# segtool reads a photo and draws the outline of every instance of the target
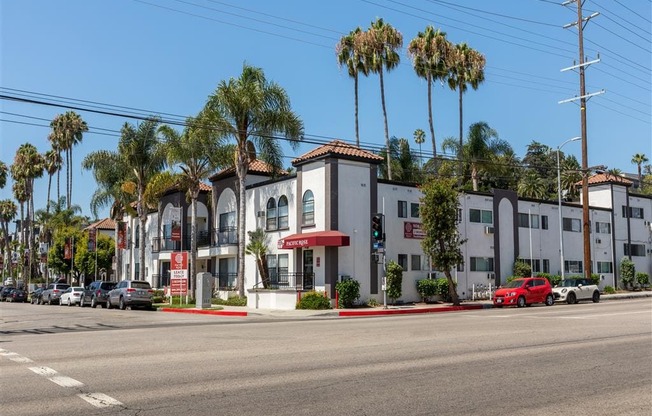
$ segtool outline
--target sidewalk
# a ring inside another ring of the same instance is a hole
[[[258,309],[244,307],[224,306],[222,310],[207,310],[163,308],[159,309],[164,312],[243,317],[261,317],[281,319],[322,318],[376,316],[391,315],[437,313],[489,309],[494,307],[490,300],[482,301],[462,301],[460,306],[453,306],[449,303],[429,304],[388,305],[387,309],[381,307],[375,307],[344,309],[316,310],[292,310]],[[652,290],[643,292],[635,292],[621,293],[601,296],[601,301],[648,298],[652,296]]]

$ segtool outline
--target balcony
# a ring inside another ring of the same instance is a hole
[[[238,241],[237,228],[235,227],[222,227],[213,231],[215,231],[214,243],[213,244],[214,246],[237,245]]]

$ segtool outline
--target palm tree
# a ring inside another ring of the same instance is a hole
[[[642,165],[648,161],[649,160],[646,156],[645,154],[637,153],[632,157],[631,163],[637,165],[638,173],[638,189],[642,188],[642,179],[643,181],[642,174]]]
[[[262,69],[244,64],[242,73],[239,78],[220,82],[214,94],[210,96],[204,110],[212,128],[226,137],[232,137],[235,141],[235,168],[238,181],[238,273],[237,277],[239,297],[244,297],[244,275],[246,200],[245,180],[251,159],[250,147],[256,146],[260,152],[260,158],[278,170],[282,165],[282,152],[278,140],[273,136],[279,133],[289,140],[294,149],[303,138],[303,121],[292,111],[289,98],[284,89],[272,82],[267,81]]]
[[[540,199],[547,197],[547,182],[534,170],[528,168],[519,181],[518,186],[518,195],[522,197]]]
[[[499,139],[497,132],[493,129],[485,122],[478,122],[470,125],[467,141],[460,150],[458,143],[452,138],[447,138],[442,145],[445,150],[453,150],[458,156],[460,161],[464,161],[470,165],[473,190],[478,192],[479,180],[479,171],[488,169],[494,164],[493,159],[497,156],[510,153],[512,150],[508,142]]]
[[[458,91],[459,97],[459,144],[461,149],[463,138],[463,93],[467,90],[467,86],[471,86],[475,91],[484,80],[484,69],[486,62],[485,57],[477,51],[471,48],[465,43],[461,43],[455,45],[450,55],[447,78],[448,84],[450,89]]]
[[[450,59],[449,55],[452,49],[452,45],[446,38],[446,33],[439,29],[435,30],[432,25],[428,25],[424,32],[418,32],[417,37],[411,40],[408,46],[408,53],[412,56],[414,69],[418,77],[425,78],[427,82],[428,98],[428,108],[429,124],[432,142],[433,155],[436,159],[437,152],[432,111],[432,87],[433,81],[445,79],[448,72],[448,63]]]
[[[126,123],[122,128],[118,148],[118,154],[129,175],[134,181],[137,194],[137,215],[140,220],[139,253],[139,279],[143,280],[145,275],[146,224],[148,211],[144,196],[147,185],[151,178],[166,167],[166,159],[162,143],[157,133],[159,122],[157,118],[149,118],[136,126]]]
[[[14,197],[19,204],[20,214],[20,243],[24,251],[26,238],[25,209],[25,205],[29,198],[29,194],[27,190],[27,186],[25,178],[14,178],[12,186],[12,189]],[[25,267],[23,267],[22,277],[24,277],[26,273]],[[24,261],[22,264],[24,265]]]
[[[367,76],[369,72],[362,55],[356,46],[357,45],[356,38],[363,34],[362,28],[358,27],[347,35],[342,37],[336,46],[337,59],[339,67],[346,66],[349,76],[354,79],[355,113],[355,124],[356,146],[360,147],[359,132],[358,109],[358,85],[360,73]]]
[[[169,166],[178,166],[181,171],[180,178],[179,176],[181,188],[187,190],[187,195],[191,202],[190,264],[189,268],[191,297],[194,297],[194,277],[196,273],[197,241],[197,202],[200,192],[200,186],[204,180],[208,178],[217,167],[213,156],[220,153],[220,143],[219,136],[214,130],[202,127],[204,122],[201,115],[196,119],[191,117],[186,120],[186,126],[183,132],[179,133],[168,125],[160,126],[159,131],[166,140],[165,147],[167,154],[167,161]]]
[[[3,252],[5,256],[3,264],[2,276],[7,276],[6,272],[8,269],[10,277],[13,274],[11,257],[11,246],[9,243],[9,225],[14,218],[16,217],[18,208],[11,199],[0,200],[0,228],[3,233]]]
[[[581,169],[579,162],[574,155],[569,155],[564,157],[561,166],[560,178],[562,194],[566,194],[566,199],[576,199],[578,192],[578,187],[575,185],[582,180]]]
[[[264,288],[269,288],[270,282],[266,259],[266,257],[268,250],[268,242],[267,233],[262,228],[258,228],[254,231],[248,232],[249,236],[249,242],[245,248],[245,253],[254,256],[262,283]]]
[[[421,145],[424,143],[425,139],[425,132],[421,129],[419,128],[414,131],[414,137],[415,141],[419,146],[419,154],[420,168],[422,164],[422,158]]]
[[[48,175],[48,187],[46,203],[46,210],[50,209],[49,208],[49,204],[51,192],[51,188],[52,176],[60,170],[62,165],[62,159],[61,155],[57,150],[52,149],[45,152],[43,156],[44,168]]]
[[[66,152],[67,180],[66,199],[68,204],[72,203],[72,151],[73,147],[82,141],[84,132],[88,131],[88,127],[85,121],[78,114],[73,111],[69,111],[62,115],[57,115],[53,120],[50,125],[53,131],[54,136],[51,140],[57,144],[52,147]]]
[[[6,182],[8,171],[7,165],[4,162],[0,161],[0,189],[4,188],[6,184]]]
[[[386,147],[390,148],[390,140],[384,90],[384,70],[389,72],[399,65],[400,61],[400,56],[397,51],[403,45],[403,38],[401,33],[390,25],[385,23],[382,18],[378,18],[376,21],[372,22],[370,28],[362,35],[356,37],[356,44],[354,47],[360,50],[369,72],[378,74],[380,82],[381,98],[384,120],[385,142]],[[387,152],[388,179],[392,180],[391,161],[390,152]]]
[[[402,182],[413,183],[419,182],[421,177],[417,157],[410,149],[409,143],[406,139],[393,136],[390,140],[390,146],[392,169],[394,173],[394,180]],[[388,179],[388,170],[386,163],[379,165],[379,174],[381,178]],[[383,148],[378,155],[387,160],[387,149]]]

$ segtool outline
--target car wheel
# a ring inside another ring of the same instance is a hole
[[[92,297],[91,302],[91,308],[96,308],[97,306],[97,302],[95,297]]]
[[[124,310],[126,309],[126,305],[123,297],[120,297],[119,302],[119,309]]]
[[[526,306],[526,304],[525,297],[521,296],[517,299],[517,307],[521,308],[522,307]]]
[[[72,306],[72,304],[70,298],[68,298],[67,305],[68,307]]]
[[[554,303],[554,298],[552,294],[548,294],[546,297],[545,301],[545,305],[548,306],[552,306]]]
[[[575,294],[571,292],[571,293],[568,294],[567,299],[567,303],[570,304],[575,304],[576,302],[576,298]]]
[[[592,297],[592,301],[595,303],[598,303],[600,300],[600,295],[599,291],[595,290]]]

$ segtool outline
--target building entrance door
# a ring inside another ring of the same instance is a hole
[[[309,290],[313,289],[314,285],[313,255],[313,250],[303,250],[303,264],[302,285],[304,290]]]

